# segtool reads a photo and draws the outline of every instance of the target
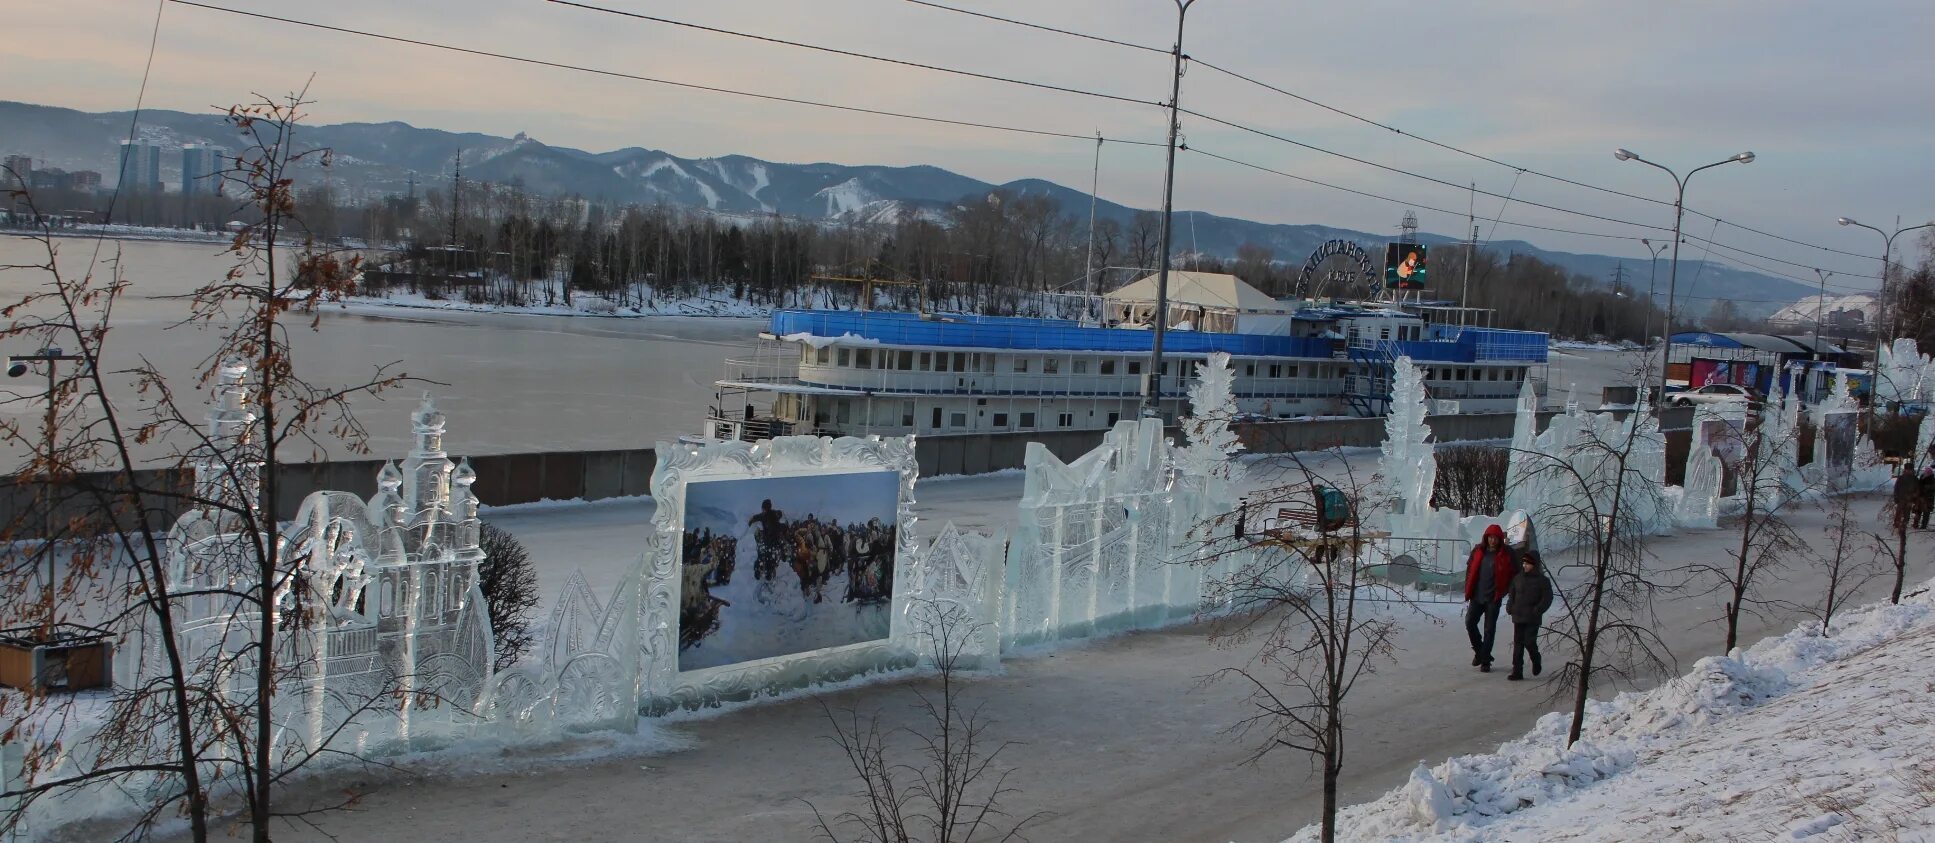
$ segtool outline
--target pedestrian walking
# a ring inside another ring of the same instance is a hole
[[[1478,545],[1473,548],[1468,559],[1465,593],[1467,604],[1465,621],[1469,639],[1474,654],[1472,664],[1484,672],[1490,672],[1497,622],[1503,599],[1515,574],[1514,555],[1507,545],[1502,527],[1494,524],[1487,527]]]
[[[1924,465],[1917,477],[1917,494],[1914,511],[1915,525],[1916,529],[1927,529],[1932,509],[1935,509],[1935,462]]]
[[[1514,631],[1512,665],[1508,680],[1518,681],[1524,678],[1524,657],[1529,655],[1534,677],[1542,674],[1542,661],[1536,640],[1544,613],[1549,609],[1553,599],[1552,587],[1542,568],[1542,560],[1535,551],[1522,555],[1518,572],[1509,584],[1506,600],[1506,612],[1511,617]]]
[[[1917,481],[1912,470],[1905,467],[1902,472],[1896,477],[1891,492],[1890,508],[1892,529],[1897,532],[1904,532],[1910,525],[1918,493]]]

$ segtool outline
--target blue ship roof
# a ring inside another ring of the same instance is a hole
[[[799,334],[828,338],[852,336],[886,345],[976,349],[1116,352],[1149,352],[1153,341],[1153,331],[1085,326],[1071,320],[950,314],[923,315],[913,313],[812,310],[783,310],[772,313],[770,333],[782,337]],[[1432,340],[1388,342],[1394,353],[1407,355],[1419,362],[1500,362],[1545,363],[1548,342],[1545,333],[1472,328],[1450,329],[1434,326]],[[1170,330],[1164,334],[1164,351],[1182,354],[1226,353],[1254,357],[1331,358],[1345,347],[1341,339]]]

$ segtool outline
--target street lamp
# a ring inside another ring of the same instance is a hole
[[[1664,318],[1660,387],[1655,406],[1664,406],[1670,355],[1676,292],[1677,269],[1686,186],[1692,175],[1700,171],[1730,163],[1752,163],[1756,156],[1750,151],[1742,152],[1723,160],[1695,168],[1682,177],[1670,168],[1644,158],[1624,148],[1615,149],[1614,156],[1619,161],[1637,161],[1664,171],[1675,180],[1676,188],[1674,235],[1672,245],[1672,256],[1669,268],[1669,299]]]
[[[48,457],[47,488],[42,516],[43,540],[46,544],[47,570],[44,594],[50,624],[54,615],[54,603],[56,568],[56,554],[52,552],[53,530],[53,511],[52,468],[54,457],[58,405],[56,399],[56,362],[85,360],[85,356],[65,354],[59,347],[43,347],[32,355],[7,357],[7,376],[16,378],[27,375],[33,365],[45,363],[47,373],[46,412],[44,423],[44,439]]]
[[[1657,259],[1667,249],[1667,245],[1661,243],[1656,249],[1649,239],[1644,238],[1640,241],[1649,252],[1650,258],[1649,291],[1648,306],[1644,314],[1642,343],[1650,347],[1650,321],[1651,311],[1657,307],[1656,294]]]
[[[1888,278],[1889,268],[1892,262],[1892,243],[1896,236],[1906,232],[1935,226],[1935,222],[1931,222],[1900,228],[1892,233],[1887,232],[1880,228],[1844,216],[1837,219],[1837,223],[1842,226],[1856,226],[1874,231],[1884,237],[1884,250],[1881,260],[1881,290],[1884,300],[1888,294]],[[1878,315],[1874,326],[1876,347],[1871,363],[1869,394],[1869,404],[1871,412],[1877,396],[1875,390],[1878,385],[1879,375],[1878,371],[1879,349],[1883,340],[1882,327]],[[1887,302],[1880,302],[1877,310],[1887,307]]]

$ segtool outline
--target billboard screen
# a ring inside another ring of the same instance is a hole
[[[1387,289],[1402,290],[1420,290],[1425,288],[1427,283],[1427,247],[1412,243],[1392,243],[1387,246],[1385,274],[1385,285]]]
[[[692,670],[887,638],[890,627],[900,481],[894,472],[855,473],[692,482],[686,488],[682,565],[679,670]]]

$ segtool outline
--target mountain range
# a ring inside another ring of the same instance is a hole
[[[937,167],[775,163],[741,155],[689,158],[639,146],[597,153],[546,144],[521,133],[509,138],[477,133],[457,133],[390,122],[304,126],[305,142],[332,150],[331,178],[353,199],[406,192],[412,183],[434,184],[448,181],[454,157],[461,156],[464,179],[518,185],[531,192],[609,202],[680,205],[728,216],[781,215],[812,220],[882,222],[910,213],[935,215],[967,196],[983,196],[996,189],[1049,196],[1073,213],[1089,204],[1088,193],[1035,178],[994,184]],[[0,100],[0,154],[29,154],[40,167],[99,170],[110,184],[117,173],[118,141],[126,138],[129,112],[91,112]],[[1226,258],[1246,243],[1267,247],[1280,260],[1298,262],[1328,239],[1346,239],[1372,245],[1390,236],[1315,224],[1266,223],[1201,212],[1177,211],[1177,247]],[[1686,295],[1737,301],[1744,313],[1764,316],[1815,291],[1812,286],[1715,262],[1682,259],[1681,279],[1695,279]],[[220,114],[143,110],[138,135],[169,147],[196,143],[235,147],[235,133]],[[1643,287],[1649,271],[1642,261],[1612,256],[1551,251],[1517,239],[1488,242],[1491,250],[1531,255],[1605,284],[1622,264],[1632,287]],[[1098,216],[1128,225],[1138,209],[1104,200],[1097,203]],[[162,171],[166,184],[178,179],[181,156],[163,154]],[[1454,238],[1422,233],[1425,244],[1455,242]]]

